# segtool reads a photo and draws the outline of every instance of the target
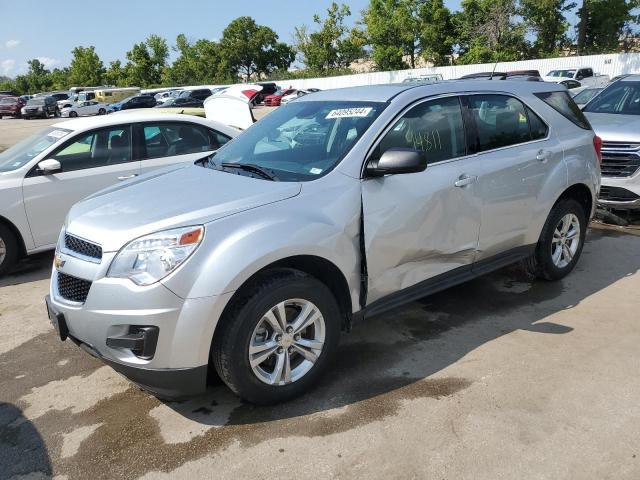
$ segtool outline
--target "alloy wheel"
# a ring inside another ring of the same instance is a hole
[[[7,253],[6,245],[3,238],[0,237],[0,265],[2,265],[4,263]]]
[[[561,218],[554,231],[551,248],[551,254],[554,265],[559,268],[564,268],[570,264],[578,249],[580,242],[580,238],[581,232],[579,218],[574,213],[568,213]]]
[[[279,303],[267,311],[258,322],[252,334],[248,351],[249,363],[253,372],[259,380],[267,384],[276,386],[287,385],[300,379],[310,371],[321,354],[325,339],[325,321],[321,312],[312,302],[302,299],[290,299]]]

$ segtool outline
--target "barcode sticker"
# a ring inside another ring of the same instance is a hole
[[[359,107],[357,108],[353,108],[337,109],[331,110],[325,118],[326,119],[349,118],[365,117],[369,115],[373,109],[372,107]]]

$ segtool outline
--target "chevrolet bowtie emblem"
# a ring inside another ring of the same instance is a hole
[[[58,255],[55,255],[54,260],[54,265],[56,269],[58,269],[64,266],[65,262],[65,261],[61,259]]]

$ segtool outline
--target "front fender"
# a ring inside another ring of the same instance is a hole
[[[334,185],[325,181],[325,188],[312,188],[293,198],[236,214],[207,224],[203,243],[184,267],[164,281],[165,285],[182,298],[196,298],[223,294],[235,291],[253,275],[265,267],[280,260],[299,255],[317,256],[332,262],[342,273],[348,282],[353,305],[358,305],[359,285],[359,257],[360,183],[351,179]],[[343,179],[349,178],[338,174]]]

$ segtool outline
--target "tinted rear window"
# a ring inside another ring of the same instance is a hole
[[[535,95],[573,123],[581,128],[589,130],[591,127],[588,121],[580,109],[566,91],[564,92],[545,92],[535,93]]]

